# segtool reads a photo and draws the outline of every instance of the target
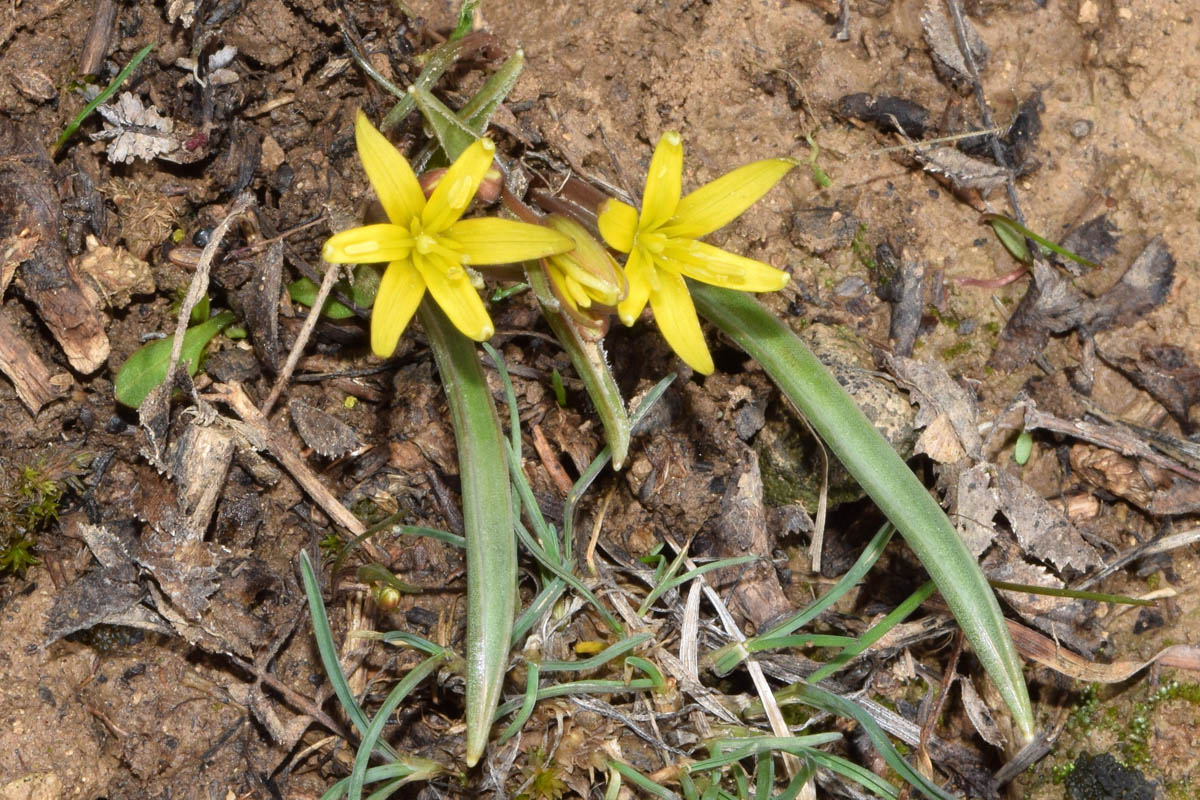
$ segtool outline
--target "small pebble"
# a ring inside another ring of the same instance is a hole
[[[1089,135],[1093,129],[1093,124],[1090,120],[1080,119],[1073,122],[1070,127],[1070,132],[1073,137],[1081,139]]]
[[[851,276],[842,280],[836,287],[834,291],[835,295],[840,298],[849,298],[861,296],[867,292],[868,286],[865,280],[859,276]]]

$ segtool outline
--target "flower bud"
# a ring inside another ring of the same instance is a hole
[[[576,246],[569,252],[541,259],[542,264],[552,288],[564,311],[579,321],[596,328],[627,293],[627,283],[623,272],[606,249],[596,241],[583,226],[563,216],[552,214],[544,218],[544,224],[572,238]]]
[[[503,176],[498,168],[492,167],[485,174],[474,196],[474,200],[483,205],[490,205],[498,199],[504,184]],[[423,192],[428,199],[447,172],[447,168],[435,168],[420,174],[419,181]]]

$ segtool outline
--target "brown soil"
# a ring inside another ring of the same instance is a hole
[[[571,174],[637,192],[658,135],[677,129],[686,143],[685,190],[751,160],[789,153],[807,161],[811,135],[833,184],[823,189],[803,167],[711,242],[791,271],[793,283],[764,301],[811,340],[845,348],[888,402],[900,395],[884,375],[891,305],[877,297],[879,244],[926,274],[913,358],[939,363],[978,399],[978,423],[998,421],[1020,396],[1069,421],[1084,418],[1076,375],[1087,372],[1092,408],[1188,442],[1200,393],[1197,190],[1200,179],[1200,20],[1189,2],[967,0],[966,9],[990,53],[980,81],[996,125],[1008,126],[1025,100],[1040,92],[1040,126],[1013,186],[1028,227],[1055,241],[1103,213],[1120,236],[1099,267],[1074,280],[1089,297],[1100,297],[1159,235],[1176,263],[1164,298],[1084,335],[1064,326],[1040,349],[1018,340],[1016,364],[997,366],[995,351],[1031,280],[979,287],[1019,266],[979,217],[981,209],[1012,214],[1003,189],[957,191],[895,147],[901,138],[838,113],[845,94],[901,96],[928,109],[932,138],[979,126],[976,98],[938,78],[914,1],[850,1],[848,40],[835,39],[837,2],[553,2],[485,4],[475,23],[496,41],[438,86],[450,103],[463,101],[501,57],[523,47],[528,64],[493,130],[504,152],[556,181]],[[306,311],[274,297],[255,313],[253,286],[282,257],[285,284],[318,259],[324,237],[361,221],[369,194],[351,136],[357,107],[379,121],[392,102],[348,57],[338,20],[357,32],[375,69],[403,84],[420,70],[412,58],[449,32],[456,3],[377,4],[266,0],[202,5],[190,28],[150,4],[119,5],[101,73],[101,86],[145,43],[157,43],[129,88],[189,135],[181,159],[110,163],[95,115],[40,175],[58,210],[56,246],[77,276],[91,237],[148,261],[154,284],[87,290],[110,351],[90,373],[55,331],[24,264],[4,293],[0,320],[47,369],[50,401],[34,416],[7,377],[0,379],[0,467],[8,473],[89,456],[35,547],[41,564],[0,581],[0,797],[316,797],[347,772],[354,752],[304,715],[320,709],[342,721],[315,652],[295,559],[335,530],[287,471],[247,453],[235,456],[198,561],[175,554],[211,584],[195,617],[157,633],[111,626],[46,644],[48,622],[98,564],[85,532],[96,525],[144,538],[174,483],[149,464],[147,435],[112,396],[115,371],[150,333],[174,331],[177,296],[193,275],[166,255],[176,230],[187,241],[223,220],[240,191],[255,197],[259,221],[235,224],[228,241],[240,248],[325,215],[325,222],[290,236],[280,257],[265,249],[214,270],[214,304],[278,324],[280,342],[216,339],[200,391],[218,366],[261,404]],[[746,577],[733,609],[750,630],[829,582],[812,573],[795,523],[811,493],[776,474],[797,426],[764,375],[710,329],[718,374],[691,376],[646,322],[608,334],[613,369],[629,398],[673,369],[682,373],[621,474],[606,473],[584,500],[580,531],[600,530],[602,556],[633,565],[668,533],[679,541],[698,533],[693,552],[727,554],[746,524],[757,525],[777,568]],[[370,374],[288,384],[274,427],[343,504],[372,519],[400,509],[409,524],[460,528],[453,432],[423,335],[411,330],[390,362],[365,356],[364,326],[354,321],[319,326],[297,376],[381,367]],[[1194,796],[1197,696],[1147,703],[1160,681],[1195,677],[1154,667],[1099,693],[1094,714],[1076,713],[1083,684],[1031,662],[1029,675],[1042,728],[1057,733],[1052,753],[1010,785],[1011,796],[1063,797],[1056,770],[1080,752],[1111,751],[1160,782],[1162,797]],[[1148,460],[1084,462],[1112,452],[1043,430],[1023,467],[1010,460],[1020,420],[984,455],[1048,499],[1078,504],[1070,517],[1106,564],[1156,536],[1192,530],[1200,506],[1191,480]],[[0,180],[45,149],[84,105],[76,87],[92,6],[55,0],[28,0],[0,12],[0,101],[6,138]],[[1090,589],[1162,598],[1153,612],[1069,603],[1063,640],[1096,659],[1147,660],[1167,645],[1200,644],[1200,551],[1195,544],[1131,562]],[[493,305],[498,345],[513,371],[528,444],[538,427],[560,469],[575,476],[604,444],[585,395],[526,294]],[[567,792],[600,795],[605,777],[593,743],[614,742],[629,763],[650,774],[673,762],[611,720],[566,703],[541,707],[526,727],[516,764],[430,785],[439,793],[514,792],[535,770],[528,750],[562,739],[556,760]],[[460,648],[463,565],[457,550],[434,541],[390,539],[378,544],[399,578],[430,589],[383,613],[350,580],[326,595],[338,642],[348,628],[405,629]],[[395,742],[461,770],[461,682],[444,675],[402,714]],[[894,708],[912,710],[947,664],[944,635],[870,664],[874,691]],[[881,586],[861,594],[827,625],[855,634],[911,590],[912,561],[896,543]],[[371,449],[343,459],[314,454],[289,425],[287,409],[301,402],[334,415]],[[826,533],[825,577],[842,573],[877,520],[850,490]],[[375,703],[413,658],[377,644],[344,654]],[[976,736],[954,692],[936,731],[992,772],[1011,755]],[[202,90],[177,60],[236,46],[232,82]],[[1015,580],[1085,578],[1026,543],[1011,545]],[[525,462],[535,493],[554,522],[565,498],[541,455],[528,445]],[[162,609],[161,574],[142,565],[119,584],[145,594],[139,607]],[[20,239],[19,204],[0,200],[3,272],[25,260],[4,249]],[[580,614],[546,657],[569,657],[572,643],[604,638],[596,619]],[[1169,345],[1176,382],[1161,392],[1133,383]],[[912,405],[880,413],[913,445]],[[666,739],[702,758],[690,719]],[[392,137],[403,148],[425,138],[413,117]],[[1151,504],[1170,489],[1191,500],[1169,514]],[[567,377],[568,407],[554,404],[553,369]],[[171,425],[177,438],[190,419],[177,399]],[[958,666],[990,698],[967,660]],[[934,462],[914,461],[934,482]]]

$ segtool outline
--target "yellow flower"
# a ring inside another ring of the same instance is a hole
[[[646,179],[641,213],[626,203],[611,198],[601,206],[598,217],[599,230],[610,247],[629,254],[625,267],[630,292],[618,305],[618,313],[624,325],[633,325],[648,301],[662,335],[675,352],[696,371],[709,375],[714,368],[684,276],[720,287],[755,292],[780,290],[791,280],[788,274],[764,263],[697,241],[736,218],[772,188],[796,163],[788,159],[769,159],[755,162],[732,171],[681,198],[683,150],[680,134],[668,131],[659,138]]]
[[[501,264],[539,258],[571,250],[574,242],[563,234],[541,226],[492,218],[461,219],[493,162],[495,146],[489,139],[478,139],[450,166],[427,201],[417,177],[402,154],[358,111],[356,123],[356,144],[366,173],[390,222],[368,225],[339,232],[326,241],[321,256],[330,263],[387,263],[372,310],[371,347],[378,356],[389,357],[427,289],[454,325],[467,336],[480,342],[490,337],[495,329],[468,271],[469,266]]]
[[[612,310],[627,293],[627,283],[623,272],[608,251],[581,225],[563,216],[551,214],[542,220],[545,225],[570,237],[575,243],[575,248],[569,252],[542,258],[543,267],[553,290],[563,310],[579,322],[590,327],[602,327]],[[593,306],[600,306],[599,314],[593,313]]]

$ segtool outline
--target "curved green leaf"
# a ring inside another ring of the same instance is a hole
[[[136,409],[149,393],[166,379],[166,372],[174,339],[173,335],[149,343],[136,350],[121,366],[114,381],[114,394],[119,403]],[[184,335],[180,363],[185,364],[189,375],[196,375],[201,355],[208,342],[236,319],[232,311],[225,311],[203,323],[188,329]]]
[[[976,561],[936,501],[834,377],[790,329],[747,294],[688,281],[699,311],[757,360],[904,537],[933,580],[1009,708],[1021,738],[1026,742],[1034,738],[1034,719],[1020,661],[996,599]]]

